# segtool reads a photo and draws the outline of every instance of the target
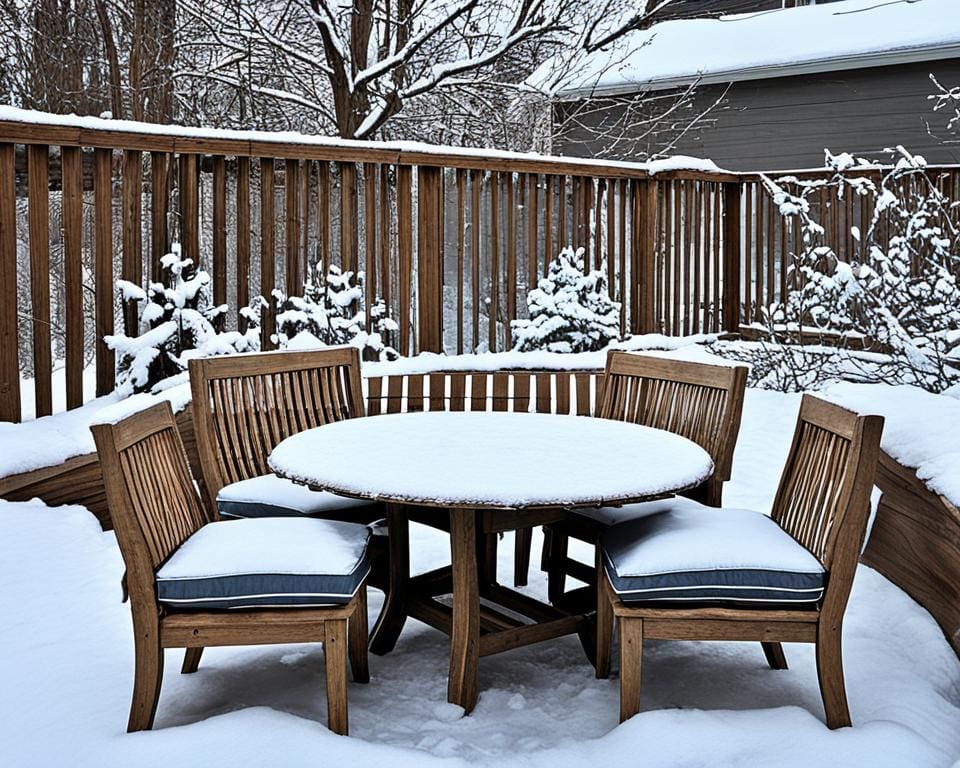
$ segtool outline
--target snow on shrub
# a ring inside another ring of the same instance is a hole
[[[537,288],[527,294],[529,319],[512,320],[511,325],[513,345],[517,351],[543,350],[567,353],[595,351],[605,347],[620,336],[620,304],[611,300],[607,288],[604,265],[599,269],[585,273],[583,248],[575,250],[564,248],[550,264],[547,277],[539,279]]]
[[[191,259],[182,258],[179,244],[173,244],[170,252],[161,258],[162,282],[148,282],[145,289],[129,281],[118,280],[116,284],[123,300],[138,304],[138,336],[128,336],[121,333],[104,337],[104,343],[117,354],[116,385],[122,395],[149,391],[162,380],[185,371],[190,358],[259,350],[259,335],[254,325],[244,333],[222,330],[227,305],[213,306],[209,295],[210,275],[195,265]]]
[[[825,370],[847,370],[846,378],[917,385],[936,392],[948,387],[960,378],[960,289],[956,277],[960,272],[960,203],[949,199],[923,159],[900,147],[892,151],[893,165],[878,176],[875,165],[863,158],[825,153],[830,179],[805,180],[790,176],[763,180],[782,216],[800,225],[803,245],[785,279],[792,287],[784,300],[767,308],[767,332],[774,345],[760,347],[759,356],[773,356],[792,371],[789,381],[823,380]],[[821,196],[825,190],[841,202],[848,194],[872,202],[873,215],[864,232],[855,226],[839,237],[851,236],[855,244],[854,259],[848,264],[839,259],[826,231],[813,216],[809,199]],[[823,368],[823,354],[800,355],[788,349],[798,335],[842,342],[854,340],[885,356],[861,366],[854,355]],[[769,360],[759,366],[768,373],[777,360]]]
[[[367,317],[364,307],[364,276],[362,272],[342,271],[337,265],[330,265],[323,279],[318,279],[319,265],[309,268],[302,296],[285,297],[281,291],[272,292],[278,308],[274,341],[282,348],[301,348],[334,345],[353,345],[368,357],[383,361],[396,359],[399,355],[387,342],[390,333],[398,330],[398,324],[387,316],[386,304],[378,298],[369,309],[371,331],[366,331]]]

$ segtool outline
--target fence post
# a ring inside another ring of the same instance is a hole
[[[443,308],[443,252],[442,248],[443,222],[443,171],[440,167],[418,166],[417,171],[418,192],[417,207],[418,230],[417,267],[418,288],[417,315],[419,351],[443,352],[442,316]]]
[[[722,330],[729,332],[737,332],[740,324],[740,313],[741,219],[741,198],[742,184],[738,181],[724,183],[723,263],[722,316]]]
[[[17,255],[14,144],[4,143],[0,145],[0,285],[4,286],[3,300],[0,304],[0,421],[20,422],[21,418],[19,360],[18,353],[17,278]]]

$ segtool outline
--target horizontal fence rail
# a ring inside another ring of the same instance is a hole
[[[411,146],[292,140],[283,135],[210,132],[190,137],[185,130],[148,126],[136,131],[55,123],[0,120],[0,421],[21,419],[20,371],[32,376],[34,412],[38,417],[54,411],[54,378],[63,375],[66,409],[113,390],[116,360],[101,339],[112,332],[138,333],[136,306],[122,306],[114,284],[118,278],[139,284],[160,278],[161,258],[178,241],[184,254],[212,274],[212,302],[230,306],[227,328],[245,328],[239,309],[277,289],[299,295],[309,266],[319,265],[321,277],[329,264],[364,274],[367,307],[380,298],[397,327],[386,341],[401,353],[497,351],[511,347],[510,322],[527,316],[526,299],[562,247],[584,248],[586,266],[605,270],[611,297],[621,303],[621,332],[679,335],[732,330],[761,318],[760,310],[786,294],[788,270],[800,233],[785,225],[757,175],[679,171],[653,174],[643,165]],[[859,203],[844,208],[826,198],[820,203],[838,231],[873,214]],[[261,346],[270,348],[276,320],[271,306],[262,313]]]

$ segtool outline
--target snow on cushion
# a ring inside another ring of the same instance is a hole
[[[254,518],[207,524],[194,533],[157,572],[158,599],[161,603],[181,609],[225,609],[287,606],[306,607],[348,603],[370,571],[367,555],[369,528],[360,524],[304,518]]]
[[[303,515],[323,517],[331,512],[371,505],[369,501],[344,497],[324,491],[313,491],[304,486],[273,474],[268,474],[229,484],[221,489],[216,499],[221,516],[232,518],[272,517],[283,516],[299,516]]]
[[[818,560],[768,516],[748,510],[711,508],[691,502],[658,514],[653,514],[612,526],[601,536],[604,564],[614,590],[624,602],[675,601],[766,603],[815,603],[822,597],[824,588],[824,569]]]

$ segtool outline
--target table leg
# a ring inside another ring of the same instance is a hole
[[[478,565],[477,558],[477,512],[467,509],[450,509],[451,553],[453,576],[453,610],[450,666],[448,682],[448,701],[463,707],[466,713],[470,713],[476,704],[480,638]]]
[[[384,603],[371,635],[369,647],[371,652],[378,655],[383,655],[393,650],[407,618],[406,593],[410,574],[409,557],[409,520],[405,508],[401,505],[386,504],[389,533],[389,552],[387,589]]]

